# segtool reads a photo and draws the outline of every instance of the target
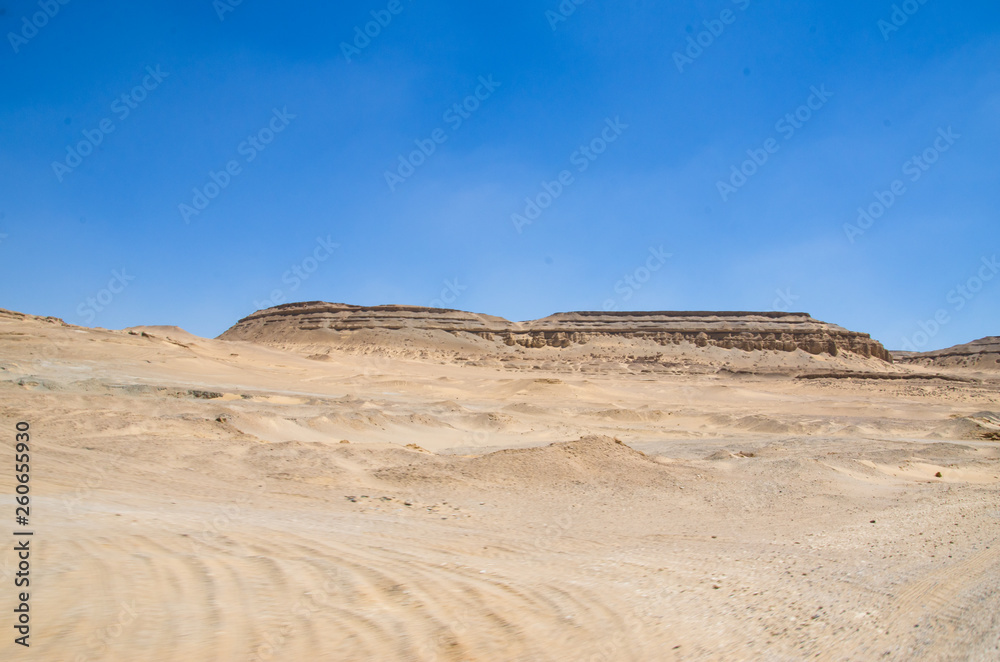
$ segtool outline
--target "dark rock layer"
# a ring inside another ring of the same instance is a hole
[[[893,352],[894,356],[899,362],[933,367],[970,368],[986,370],[1000,370],[1000,336],[989,336],[971,342],[939,350],[924,352]]]
[[[403,331],[444,331],[456,336],[468,335],[510,346],[518,345],[527,348],[568,347],[603,338],[646,339],[662,345],[688,343],[701,347],[714,346],[728,349],[793,351],[800,349],[812,354],[836,354],[846,352],[891,362],[891,357],[882,345],[868,335],[816,320],[804,313],[758,312],[686,312],[674,311],[582,312],[562,313],[527,322],[512,322],[498,317],[454,310],[395,305],[369,307],[320,302],[302,302],[282,305],[259,311],[245,318],[221,335],[220,339],[265,342],[305,342],[311,333],[344,335],[364,330]]]

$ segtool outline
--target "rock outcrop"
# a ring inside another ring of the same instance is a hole
[[[456,337],[486,341],[486,345],[531,348],[564,348],[612,339],[629,339],[649,341],[662,346],[689,343],[695,346],[742,350],[804,351],[814,355],[848,353],[889,362],[893,359],[882,345],[868,335],[816,320],[804,313],[758,312],[681,312],[677,311],[587,312],[562,313],[527,322],[511,322],[499,317],[453,310],[396,305],[366,307],[322,302],[305,302],[282,305],[259,311],[243,319],[219,337],[226,340],[245,340],[277,345],[298,344],[322,344],[326,341],[344,340],[363,332],[395,332],[394,337],[420,339],[443,333]]]
[[[971,342],[939,350],[927,352],[893,352],[893,355],[899,363],[921,365],[926,367],[945,368],[964,368],[995,371],[1000,369],[1000,336],[989,336]]]

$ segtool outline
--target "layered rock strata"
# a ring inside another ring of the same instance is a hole
[[[505,345],[529,348],[564,348],[610,338],[650,340],[660,345],[690,343],[699,347],[715,346],[727,349],[793,351],[799,349],[814,355],[846,352],[891,362],[891,357],[882,345],[868,335],[816,320],[804,313],[758,312],[701,312],[657,311],[560,313],[539,320],[512,322],[499,317],[453,310],[398,305],[366,306],[319,302],[305,302],[282,305],[259,311],[243,319],[221,335],[220,339],[262,342],[301,342],[316,334],[348,335],[365,330],[446,332],[459,337],[466,335]]]
[[[970,368],[986,370],[1000,370],[1000,336],[989,336],[967,343],[939,350],[926,352],[897,352],[893,354],[899,362],[921,365],[929,367],[956,368]]]

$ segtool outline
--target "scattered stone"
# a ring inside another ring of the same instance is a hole
[[[224,394],[217,392],[206,391],[198,390],[191,390],[187,392],[193,397],[201,399],[213,399],[222,398]]]

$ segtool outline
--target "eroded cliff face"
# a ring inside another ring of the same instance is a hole
[[[967,343],[939,350],[926,352],[896,352],[896,358],[900,363],[921,365],[934,368],[967,368],[981,370],[995,371],[1000,370],[1000,336],[989,336]]]
[[[843,352],[890,362],[892,358],[883,346],[868,335],[816,320],[804,313],[756,312],[685,312],[671,311],[649,312],[584,312],[562,313],[527,322],[511,322],[499,317],[453,310],[391,305],[368,307],[319,302],[306,302],[282,305],[257,312],[243,319],[219,337],[225,339],[280,344],[318,342],[322,337],[345,336],[365,331],[394,331],[405,337],[408,332],[445,332],[457,337],[473,337],[500,345],[530,348],[564,348],[614,338],[647,340],[663,346],[689,343],[698,347],[712,346],[737,350],[771,350],[789,352],[799,349],[814,355],[825,354],[836,356]]]

